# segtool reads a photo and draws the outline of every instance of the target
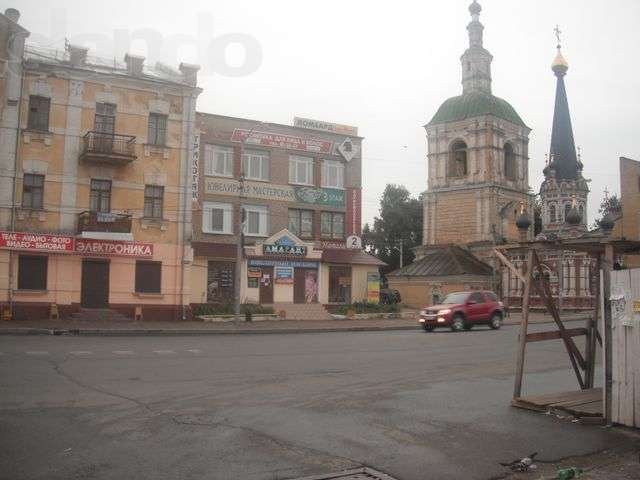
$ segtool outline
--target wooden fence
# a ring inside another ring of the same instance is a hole
[[[611,272],[611,316],[612,324],[611,353],[612,363],[611,420],[616,423],[632,427],[640,428],[640,269],[631,269]]]

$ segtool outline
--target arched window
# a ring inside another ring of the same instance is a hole
[[[516,181],[516,157],[515,152],[513,147],[510,143],[506,143],[504,147],[504,172],[506,180]]]
[[[585,212],[584,205],[580,204],[582,205],[579,205],[579,211],[581,218],[582,223],[586,223],[586,221],[584,213]]]
[[[570,211],[572,207],[572,206],[570,203],[566,203],[564,207],[564,220],[566,223],[566,220]]]
[[[462,141],[456,141],[451,148],[450,156],[449,175],[452,177],[463,177],[468,174],[467,157],[467,145]]]
[[[556,223],[557,221],[557,217],[556,206],[552,204],[549,208],[549,219],[550,223]]]

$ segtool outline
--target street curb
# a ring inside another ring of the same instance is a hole
[[[298,329],[294,328],[278,329],[225,330],[216,330],[170,329],[166,330],[158,329],[54,329],[25,328],[0,329],[0,336],[59,335],[72,336],[190,336],[215,335],[278,334],[332,333],[343,332],[364,332],[397,331],[418,330],[421,326],[381,326],[333,328],[316,328]]]

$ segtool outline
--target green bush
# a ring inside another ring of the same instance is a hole
[[[203,304],[197,305],[194,309],[194,316],[217,315],[234,315],[234,305],[231,303],[226,303],[224,304]],[[244,314],[249,311],[252,315],[273,314],[274,312],[273,308],[254,304],[244,304],[240,306],[241,314]]]
[[[382,313],[396,313],[400,311],[400,306],[397,304],[378,304],[367,302],[357,302],[350,305],[344,305],[339,308],[338,313],[344,315],[346,315],[351,309],[357,314]]]

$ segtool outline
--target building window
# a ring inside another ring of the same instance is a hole
[[[162,262],[150,261],[136,261],[135,280],[135,292],[140,293],[161,293],[161,278]]]
[[[244,234],[251,236],[268,236],[268,211],[267,207],[261,206],[251,206],[247,205],[242,207],[245,213],[244,218]]]
[[[265,152],[251,151],[246,151],[243,155],[243,171],[245,178],[252,180],[269,181],[270,175],[269,155]]]
[[[18,290],[47,290],[47,271],[48,257],[43,256],[19,255],[18,262]]]
[[[29,108],[27,124],[27,128],[32,130],[47,131],[49,130],[50,98],[39,96],[32,96],[29,97]]]
[[[579,213],[581,218],[581,222],[584,223],[586,223],[586,219],[584,214],[585,212],[584,204],[583,206],[582,203],[579,207]]]
[[[115,131],[116,105],[108,103],[97,103],[94,122],[94,130],[97,132],[114,135]]]
[[[289,182],[293,184],[310,185],[314,185],[314,163],[313,158],[297,156],[289,156]]]
[[[206,144],[205,147],[205,175],[212,176],[216,176],[233,177],[233,149],[229,147],[224,147]]]
[[[148,143],[153,145],[164,146],[166,143],[167,115],[160,114],[156,113],[149,113],[148,130]]]
[[[321,233],[322,237],[338,239],[344,238],[344,222],[345,218],[343,213],[322,212],[321,217]]]
[[[341,189],[344,188],[344,177],[345,171],[344,164],[338,161],[325,160],[322,164],[322,186],[329,188],[337,188]]]
[[[93,212],[100,212],[107,213],[111,211],[111,207],[110,203],[111,197],[111,180],[98,180],[92,179],[90,186],[90,210]]]
[[[234,287],[235,263],[212,261],[208,261],[207,276],[207,302],[226,303],[232,302],[234,297]]]
[[[34,174],[24,174],[23,181],[22,207],[32,209],[43,209],[43,203],[44,175]]]
[[[202,228],[204,233],[223,234],[233,234],[232,220],[233,218],[233,207],[231,204],[208,202],[204,202],[203,207],[203,211]]]
[[[162,186],[146,185],[144,195],[144,218],[162,219],[163,215],[163,203],[164,187]]]
[[[462,141],[457,141],[452,145],[450,153],[449,176],[454,177],[464,177],[468,174],[467,149],[466,143]]]
[[[549,210],[549,219],[550,223],[556,223],[557,221],[557,217],[556,206],[554,205],[550,205]]]
[[[313,237],[313,211],[307,210],[289,209],[288,214],[288,229],[300,238],[308,238]]]
[[[564,209],[564,218],[563,220],[565,223],[572,206],[570,203],[566,203]]]
[[[517,168],[516,157],[515,152],[513,147],[510,143],[506,143],[504,149],[504,173],[507,180],[516,181],[516,172]]]

